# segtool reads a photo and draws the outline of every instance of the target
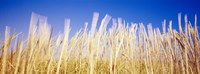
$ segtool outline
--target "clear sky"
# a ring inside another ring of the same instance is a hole
[[[71,20],[71,34],[73,34],[80,29],[84,27],[84,22],[88,22],[90,27],[92,20],[93,12],[99,12],[100,16],[97,27],[100,23],[100,20],[106,15],[104,14],[108,14],[114,18],[116,18],[120,17],[128,22],[132,22],[139,23],[143,22],[146,26],[148,23],[152,23],[153,28],[157,27],[161,28],[161,23],[165,18],[169,23],[169,19],[173,21],[173,28],[177,29],[178,28],[177,21],[178,16],[177,14],[181,11],[182,15],[187,14],[189,18],[189,20],[193,23],[194,19],[194,15],[196,14],[200,17],[200,1],[196,0],[197,1],[189,0],[167,0],[163,1],[159,0],[155,1],[147,0],[139,0],[135,1],[127,0],[98,0],[100,1],[94,0],[84,0],[39,0],[15,0],[17,1],[11,0],[0,0],[0,37],[4,36],[4,34],[5,26],[9,26],[12,30],[16,29],[17,32],[24,32],[26,36],[28,32],[28,31],[31,14],[33,12],[48,17],[48,22],[54,29],[54,34],[57,34],[59,32],[63,32],[64,23],[64,19],[66,18],[70,18]],[[112,23],[109,23],[108,27],[110,27]],[[199,19],[198,20],[198,27],[200,22]]]

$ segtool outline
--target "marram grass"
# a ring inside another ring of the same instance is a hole
[[[52,36],[53,29],[48,25],[46,17],[42,16],[32,13],[29,31],[28,38],[23,37],[23,33],[16,33],[14,32],[10,34],[9,28],[7,26],[6,28],[4,40],[0,42],[0,70],[1,74],[200,74],[199,53],[199,48],[200,42],[197,27],[197,16],[195,16],[194,23],[195,24],[191,24],[188,20],[186,15],[183,24],[186,24],[182,29],[181,25],[181,14],[179,14],[178,19],[179,32],[178,30],[172,28],[172,21],[167,25],[165,20],[163,23],[163,27],[162,31],[158,28],[154,29],[150,24],[146,27],[141,23],[138,24],[134,23],[127,23],[123,21],[120,18],[118,19],[111,18],[111,16],[107,15],[101,21],[99,29],[96,29],[96,27],[99,15],[98,13],[94,13],[91,27],[89,30],[86,22],[85,28],[81,29],[80,31],[76,32],[74,36],[69,37],[70,30],[70,20],[66,18],[65,22],[64,33],[56,36]],[[112,22],[112,28],[106,29],[108,22]],[[168,28],[165,27],[169,26]]]

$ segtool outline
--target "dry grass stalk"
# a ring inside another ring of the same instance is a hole
[[[1,54],[0,62],[1,66],[0,70],[2,74],[8,74],[12,73],[17,74],[37,73],[56,74],[97,74],[191,74],[189,73],[196,74],[200,73],[199,60],[199,46],[200,42],[198,33],[197,22],[197,17],[195,14],[194,28],[185,15],[185,26],[182,30],[181,17],[181,13],[178,14],[178,19],[179,33],[172,26],[172,21],[169,22],[169,28],[166,27],[166,19],[163,23],[163,28],[162,33],[158,28],[154,29],[150,23],[146,28],[143,23],[127,23],[120,18],[116,19],[108,15],[103,18],[101,22],[98,30],[96,29],[97,23],[99,19],[99,14],[95,12],[91,23],[92,25],[88,32],[88,22],[85,23],[85,27],[77,32],[71,37],[69,37],[70,30],[70,20],[66,18],[65,23],[64,34],[58,34],[56,37],[52,36],[53,30],[48,24],[46,17],[33,13],[31,18],[28,38],[23,38],[20,33],[17,34],[13,33],[10,35],[8,26],[6,28],[4,42],[0,40],[0,50]],[[107,29],[107,26],[112,18],[113,27]]]

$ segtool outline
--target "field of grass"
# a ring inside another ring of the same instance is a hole
[[[188,21],[187,16],[184,16],[185,23],[181,23],[181,14],[178,14],[178,19],[179,24],[173,24],[179,26],[179,30],[173,29],[171,20],[167,25],[165,20],[163,22],[163,29],[155,28],[155,29],[150,25],[145,26],[141,23],[127,23],[120,19],[113,19],[111,16],[107,15],[102,19],[99,29],[96,29],[99,14],[94,12],[91,28],[87,28],[87,23],[84,28],[74,34],[70,39],[69,35],[71,29],[70,28],[70,20],[66,18],[65,23],[64,32],[56,36],[52,36],[53,28],[49,26],[45,17],[34,13],[32,13],[29,31],[28,38],[24,38],[23,33],[10,32],[9,27],[6,27],[5,36],[4,40],[0,41],[0,73],[3,74],[200,74],[200,65],[199,56],[200,42],[197,27],[197,15],[194,19],[194,24],[192,24]],[[112,22],[112,27],[106,30],[108,22]],[[182,29],[181,24],[186,24]]]

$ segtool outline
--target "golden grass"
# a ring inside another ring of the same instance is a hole
[[[181,23],[181,14],[178,14],[179,32],[172,28],[172,21],[169,22],[169,27],[167,28],[166,20],[163,23],[163,29],[161,32],[159,28],[153,29],[150,23],[147,28],[141,23],[138,24],[134,23],[127,23],[121,19],[112,19],[111,16],[107,15],[102,19],[99,29],[97,31],[96,27],[99,15],[96,11],[93,16],[92,25],[90,30],[88,30],[86,22],[85,28],[78,31],[69,41],[70,25],[70,20],[66,18],[65,22],[64,33],[56,36],[52,36],[53,30],[47,23],[47,18],[43,16],[33,13],[31,18],[28,38],[24,38],[22,33],[13,33],[10,35],[9,27],[6,27],[5,36],[5,40],[0,42],[0,68],[1,74],[66,74],[200,74],[199,53],[199,46],[200,42],[197,27],[197,17],[195,14],[194,28],[188,20],[186,15],[185,18],[185,26],[182,30]],[[107,25],[110,21],[111,19],[113,26],[106,31]]]

